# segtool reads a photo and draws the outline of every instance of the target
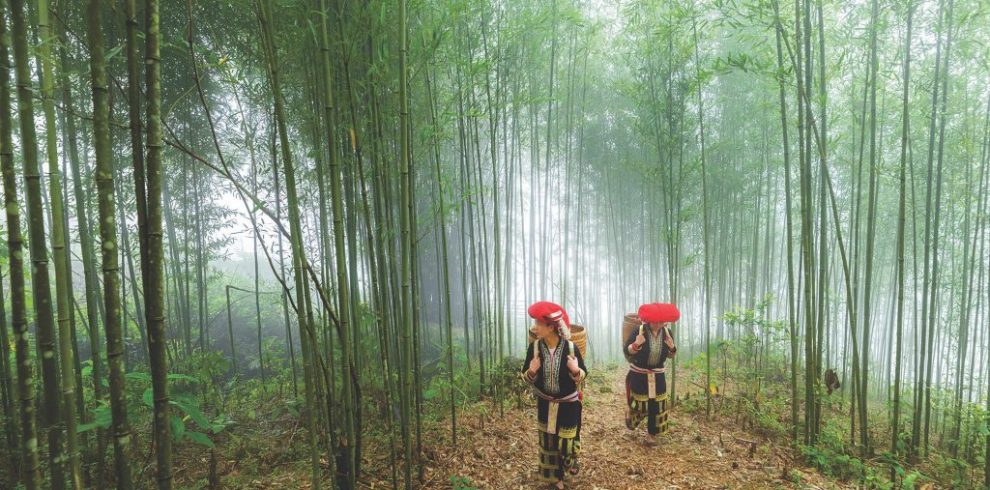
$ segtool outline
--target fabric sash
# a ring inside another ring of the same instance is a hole
[[[665,367],[655,368],[650,369],[646,368],[642,368],[631,363],[629,367],[631,371],[641,374],[661,374],[665,373]]]
[[[557,398],[547,395],[536,389],[534,389],[534,394],[538,397],[549,402],[548,405],[548,414],[545,432],[552,434],[556,434],[557,430],[557,417],[559,409],[559,405],[562,403],[571,403],[579,401],[580,393],[576,391],[566,396]]]
[[[647,375],[648,387],[648,397],[652,399],[657,397],[656,388],[656,378],[653,374],[661,374],[665,373],[665,367],[655,368],[652,369],[642,368],[633,364],[629,364],[630,371],[641,374]]]
[[[544,393],[539,390],[534,388],[534,395],[544,400],[554,403],[569,403],[573,402],[578,401],[579,397],[579,392],[577,391],[572,392],[571,394],[563,397],[553,397]]]

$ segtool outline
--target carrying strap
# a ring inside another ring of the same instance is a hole
[[[581,379],[577,387],[577,392],[582,400],[583,398],[582,394],[585,390],[586,379]],[[570,354],[575,354],[576,351],[576,347],[573,341],[568,340],[570,350]]]

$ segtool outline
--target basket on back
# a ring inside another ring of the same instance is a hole
[[[622,328],[622,337],[620,340],[620,344],[626,342],[634,330],[639,328],[642,324],[642,322],[637,313],[629,313],[624,315],[624,318]]]
[[[587,336],[585,327],[575,324],[570,324],[571,336],[571,340],[580,351],[582,358],[586,358]],[[528,344],[532,344],[532,342],[536,340],[536,335],[534,330],[535,326],[530,328],[528,338]]]

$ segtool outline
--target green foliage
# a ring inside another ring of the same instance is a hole
[[[767,433],[778,435],[784,435],[788,432],[789,428],[782,420],[779,414],[784,413],[788,408],[787,400],[782,396],[764,396],[762,391],[759,401],[748,397],[737,397],[737,404],[744,415],[752,422],[754,426]]]
[[[197,444],[209,447],[214,447],[212,440],[206,434],[199,432],[189,431],[184,434],[188,439]]]
[[[887,451],[886,451],[880,455],[879,460],[884,463],[890,466],[893,470],[896,477],[904,477],[905,473],[904,467],[901,461],[893,454]]]
[[[446,414],[449,409],[451,386],[451,381],[448,369],[446,348],[438,354],[437,361],[430,364],[428,369],[424,369],[424,379],[423,398],[425,402],[438,405],[438,414]],[[454,344],[454,362],[453,391],[456,400],[466,400],[482,392],[478,371],[466,369],[467,359],[466,354],[460,345]],[[485,387],[487,394],[496,387],[502,393],[517,393],[519,378],[518,374],[522,364],[522,360],[507,358],[497,365],[490,371],[488,379],[490,386]],[[440,409],[439,404],[445,408]]]
[[[173,410],[170,422],[174,441],[179,442],[186,440],[213,448],[213,443],[205,433],[189,430],[186,423],[190,421],[195,423],[199,428],[212,434],[219,434],[234,423],[228,416],[221,414],[211,420],[203,413],[199,400],[195,395],[183,392],[191,385],[201,384],[205,381],[187,374],[171,373],[167,376],[173,392],[169,402]],[[127,413],[132,420],[150,420],[153,414],[154,401],[150,374],[146,372],[130,372],[125,374],[125,378],[129,394],[127,398]],[[102,401],[90,411],[91,421],[77,426],[77,432],[82,433],[97,429],[108,429],[112,422],[111,411],[108,402]],[[134,396],[137,392],[141,393],[140,397]]]
[[[472,481],[468,477],[460,476],[455,475],[450,477],[451,488],[454,490],[477,490]]]
[[[902,490],[912,490],[917,486],[918,480],[922,478],[921,474],[917,471],[912,471],[911,473],[905,476],[902,482]]]
[[[859,483],[863,488],[886,490],[894,488],[894,484],[885,477],[883,472],[867,465],[860,459],[845,453],[835,451],[828,447],[799,445],[800,451],[806,462],[820,471],[827,476],[839,479],[843,481]]]
[[[735,415],[744,415],[746,424],[774,434],[785,434],[788,428],[779,415],[784,412],[789,402],[783,384],[787,377],[787,366],[784,354],[788,340],[785,322],[767,317],[772,296],[767,295],[751,308],[738,307],[721,315],[727,328],[733,331],[731,338],[717,341],[710,352],[712,368],[711,390],[713,394],[724,398],[715,408],[730,406]],[[704,387],[706,353],[701,353],[687,362],[688,371],[695,373],[691,383]]]
[[[520,375],[523,365],[524,360],[510,357],[503,360],[496,368],[493,374],[493,378],[497,380],[503,391],[508,394],[515,394],[517,395],[527,393],[530,389],[530,385],[524,381]],[[594,375],[594,370],[591,374]]]
[[[943,453],[933,453],[931,457],[934,474],[942,476],[942,479],[953,488],[969,488],[974,485],[970,473],[971,465],[965,461],[961,459],[950,457]]]
[[[176,380],[196,382],[200,382],[208,384],[213,384],[230,370],[230,362],[221,351],[196,351],[190,356],[181,358],[176,360],[174,369],[178,372],[185,373],[184,375],[174,374],[170,374],[170,380]]]
[[[830,449],[822,447],[801,445],[800,450],[807,463],[817,468],[828,476],[835,477],[845,481],[861,481],[866,479],[866,468],[862,461],[846,454],[834,452]]]
[[[77,425],[77,432],[82,433],[99,428],[104,429],[110,427],[112,420],[112,414],[108,403],[102,400],[99,405],[91,410],[90,414],[91,422]]]
[[[803,475],[798,471],[793,469],[789,471],[788,476],[789,481],[796,484],[801,484],[803,480]]]

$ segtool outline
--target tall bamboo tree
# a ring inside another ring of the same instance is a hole
[[[91,353],[93,385],[93,399],[100,401],[105,399],[103,380],[104,376],[103,352],[100,343],[99,329],[103,308],[100,298],[96,256],[93,246],[92,229],[86,195],[83,190],[84,177],[81,170],[74,101],[69,70],[63,69],[60,73],[59,83],[62,89],[62,104],[65,110],[61,112],[61,128],[68,161],[72,176],[73,195],[75,199],[75,215],[83,267],[86,313],[86,322]],[[58,22],[59,49],[60,63],[64,69],[69,61],[66,33],[62,24]],[[102,455],[105,442],[103,431],[99,429],[97,437],[97,453]],[[103,457],[97,461],[99,475],[104,475]],[[79,386],[80,399],[84,398],[84,386]]]
[[[29,490],[40,489],[42,483],[35,409],[34,364],[29,343],[24,272],[23,267],[23,240],[21,232],[20,202],[17,191],[17,183],[14,166],[11,95],[9,86],[11,66],[9,54],[10,34],[7,29],[6,15],[10,6],[8,0],[1,0],[0,5],[0,168],[2,172],[7,235],[7,250],[9,257],[10,296],[15,356],[17,371],[17,392],[19,396],[18,412],[20,416],[20,446],[19,465],[23,485]]]
[[[102,0],[89,0],[87,15],[87,39],[90,52],[90,65],[93,105],[94,143],[96,162],[95,178],[98,196],[101,251],[105,310],[104,324],[107,348],[115,475],[118,489],[124,490],[132,488],[131,469],[129,460],[131,431],[128,419],[123,359],[124,355],[117,242],[116,204],[112,150],[110,142],[109,107],[109,90],[103,41]]]
[[[414,404],[412,365],[414,345],[412,341],[414,324],[414,312],[412,288],[412,271],[414,257],[412,255],[412,222],[411,207],[412,200],[410,151],[411,153],[409,110],[407,54],[409,50],[407,16],[407,0],[399,0],[399,118],[400,122],[399,137],[400,183],[401,197],[400,201],[401,273],[401,334],[403,351],[402,360],[402,382],[400,402],[400,408],[405,458],[405,489],[410,490],[412,486],[413,446],[410,437],[411,408]]]
[[[28,237],[31,261],[32,289],[36,319],[38,346],[41,358],[44,399],[43,406],[43,423],[48,435],[48,456],[51,486],[55,490],[61,490],[65,485],[63,463],[66,459],[64,452],[60,412],[61,406],[61,392],[58,365],[48,263],[48,252],[45,240],[45,220],[42,202],[41,170],[39,166],[37,140],[34,116],[33,93],[28,52],[27,29],[24,0],[10,0],[13,35],[14,65],[23,156],[23,169],[28,215]]]
[[[697,5],[693,3],[692,18],[692,29],[694,45],[694,56],[699,124],[700,166],[702,189],[702,235],[704,263],[703,281],[704,285],[704,307],[706,378],[706,415],[711,416],[712,393],[711,360],[713,353],[711,349],[711,338],[712,254],[710,250],[711,233],[708,186],[708,180],[706,166],[706,157],[703,89],[699,41],[697,23]]]
[[[48,0],[38,0],[37,5],[39,45],[36,52],[40,69],[42,105],[45,123],[46,151],[49,179],[49,197],[51,212],[51,238],[52,256],[55,268],[55,282],[62,399],[62,416],[65,426],[66,450],[71,488],[81,488],[83,484],[76,428],[74,357],[72,338],[75,326],[70,323],[72,291],[69,251],[66,242],[65,221],[61,177],[59,171],[57,133],[54,96],[54,78],[55,70],[52,46],[56,40],[50,21]]]
[[[291,152],[282,93],[277,53],[273,36],[271,0],[257,0],[258,15],[262,31],[262,44],[269,82],[274,104],[274,117],[281,155],[287,201],[289,228],[289,236],[292,253],[292,272],[294,277],[298,325],[302,344],[304,371],[304,383],[306,402],[309,412],[308,417],[311,473],[311,483],[314,490],[321,488],[322,474],[319,458],[319,447],[317,441],[317,424],[318,412],[315,370],[317,339],[313,332],[313,325],[310,321],[312,315],[307,315],[306,305],[309,288],[306,276],[306,258],[304,248],[294,165]]]
[[[914,2],[910,0],[906,6],[906,29],[903,68],[902,115],[899,186],[898,220],[897,233],[896,258],[897,270],[896,275],[897,285],[896,347],[893,398],[893,414],[891,436],[891,452],[897,455],[900,451],[900,402],[903,338],[905,287],[905,273],[904,260],[905,250],[906,216],[908,147],[910,124],[910,110],[909,103],[912,24],[914,9]],[[892,467],[892,478],[895,471]]]
[[[348,278],[347,251],[345,247],[343,193],[340,163],[337,149],[332,146],[337,139],[336,111],[333,93],[333,75],[328,16],[327,0],[319,0],[321,22],[320,43],[323,87],[322,108],[323,126],[329,150],[330,176],[330,197],[332,205],[334,237],[334,254],[336,262],[336,286],[339,324],[338,328],[343,334],[341,349],[343,356],[343,439],[339,443],[342,447],[333,449],[346,453],[339,459],[343,464],[338,464],[338,484],[343,488],[355,486],[360,459],[354,439],[358,429],[355,424],[355,414],[361,402],[355,396],[358,390],[355,374],[351,372],[353,350],[351,312],[351,284]],[[354,251],[354,237],[351,233],[348,238]]]
[[[788,137],[787,100],[786,102],[782,42],[782,28],[780,24],[779,10],[775,1],[774,5],[776,49],[777,61],[782,142],[782,147],[784,162],[784,184],[785,202],[784,209],[786,229],[787,282],[788,322],[790,337],[790,383],[792,400],[798,400],[797,382],[798,350],[797,322],[795,310],[795,286],[793,260],[791,181],[790,145]],[[791,403],[792,428],[791,435],[792,442],[796,444],[798,439],[798,403]]]
[[[879,171],[877,133],[877,84],[879,61],[877,49],[877,31],[881,22],[878,1],[873,0],[871,4],[869,101],[870,111],[870,161],[866,242],[865,272],[862,307],[863,329],[863,354],[860,360],[860,405],[861,423],[860,428],[861,444],[868,455],[872,449],[867,426],[868,390],[870,355],[869,357],[872,304],[871,299],[873,291],[874,253],[875,245],[877,204],[879,189],[878,175]]]
[[[141,237],[143,263],[148,267],[143,270],[146,324],[152,380],[157,471],[156,476],[159,490],[169,490],[172,486],[172,442],[166,354],[164,286],[162,215],[162,204],[163,167],[162,158],[163,142],[161,112],[161,99],[160,18],[158,0],[145,0],[145,21],[145,91],[147,100],[146,119],[146,154],[144,182],[147,201],[144,205],[146,212],[145,236]],[[135,185],[140,186],[139,169],[135,169]]]

